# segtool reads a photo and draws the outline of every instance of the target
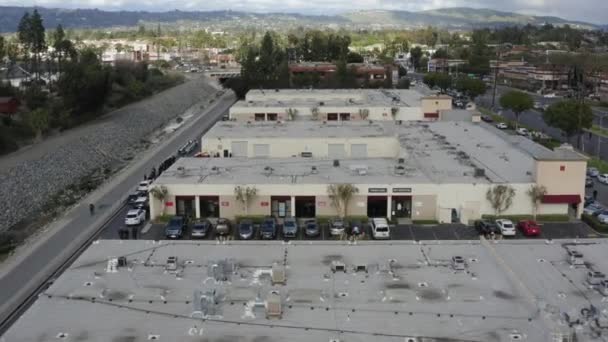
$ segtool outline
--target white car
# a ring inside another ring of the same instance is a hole
[[[137,188],[136,191],[141,192],[147,192],[149,189],[149,187],[152,182],[152,180],[144,180],[139,183]]]
[[[549,94],[545,94],[544,97],[547,98],[555,98],[556,96],[556,94],[554,93],[547,93]]]
[[[608,223],[608,210],[602,210],[597,216],[597,218],[601,223],[606,224]]]
[[[502,122],[496,124],[496,128],[501,129],[501,130],[506,129],[508,128],[507,124],[506,124]]]
[[[523,136],[527,136],[529,135],[529,131],[525,128],[521,127],[516,130],[516,132],[517,134]]]
[[[370,226],[371,224],[372,235],[374,239],[390,239],[390,229],[387,220],[383,218],[373,218],[371,221]]]
[[[514,225],[511,220],[503,219],[499,219],[495,221],[496,224],[500,230],[502,235],[505,236],[515,236],[516,234],[516,230]]]
[[[587,167],[587,175],[591,177],[598,177],[599,175],[599,170],[597,168],[593,167],[589,167],[588,169]]]
[[[608,184],[608,174],[600,174],[597,176],[597,180],[601,183],[606,184]]]
[[[602,206],[598,203],[595,202],[590,204],[583,209],[583,213],[587,215],[593,215],[604,210]]]
[[[127,214],[125,219],[125,223],[127,226],[138,225],[142,224],[145,220],[146,214],[145,210],[139,209],[132,209],[134,210],[129,210]]]

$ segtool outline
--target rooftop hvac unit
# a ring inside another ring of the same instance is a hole
[[[395,174],[400,175],[405,175],[405,167],[401,165],[397,165],[396,167],[395,165]]]
[[[334,260],[331,264],[331,268],[332,272],[345,272],[346,274],[346,266],[343,262]]]
[[[301,152],[301,157],[307,158],[311,158],[313,156],[312,153],[313,152]]]
[[[340,165],[340,161],[336,159],[334,160],[333,161],[333,166],[335,167],[339,167]]]
[[[176,271],[177,269],[177,260],[178,260],[176,256],[170,256],[167,258],[166,269],[168,271]]]
[[[275,263],[272,267],[271,274],[271,280],[273,285],[278,284],[283,284],[283,286],[286,282],[286,276],[285,267],[279,264]]]
[[[568,262],[573,266],[577,267],[581,267],[585,266],[583,255],[583,254],[575,250],[568,250]]]
[[[476,168],[475,171],[474,176],[479,178],[481,177],[485,177],[485,169],[480,168]]]
[[[316,166],[312,166],[311,169],[311,173],[314,174],[318,174],[318,170]]]
[[[178,166],[177,169],[177,174],[181,176],[184,176],[186,174],[186,170],[184,166]]]
[[[403,158],[398,158],[398,164],[404,164],[405,163],[405,159]]]
[[[271,291],[268,295],[266,301],[266,319],[275,318],[280,319],[282,316],[281,298],[278,291]]]
[[[126,267],[127,265],[127,261],[126,257],[122,256],[118,258],[118,267]]]
[[[588,284],[596,286],[596,285],[600,285],[605,279],[606,277],[604,273],[598,271],[594,271],[590,270],[587,275],[587,280]]]

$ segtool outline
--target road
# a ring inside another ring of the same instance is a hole
[[[44,282],[52,275],[54,270],[67,260],[87,239],[98,230],[117,209],[121,208],[127,194],[141,179],[142,175],[148,172],[152,167],[156,167],[165,159],[176,152],[178,148],[190,139],[197,138],[220,118],[236,100],[235,96],[230,92],[217,99],[207,111],[197,114],[174,134],[156,146],[143,153],[141,158],[125,169],[54,223],[55,227],[49,229],[48,235],[38,241],[31,251],[22,258],[15,261],[15,265],[0,277],[0,322],[4,321],[13,310],[34,292]],[[90,215],[88,207],[89,202],[97,203],[95,215]],[[125,216],[117,215],[121,220]]]

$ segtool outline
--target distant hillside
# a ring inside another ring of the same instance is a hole
[[[343,16],[353,22],[363,25],[372,25],[381,23],[385,25],[432,26],[437,26],[449,28],[468,28],[491,27],[514,25],[524,25],[528,24],[537,25],[542,25],[546,23],[557,25],[569,25],[586,29],[594,29],[598,28],[595,24],[573,21],[555,17],[543,17],[504,12],[488,9],[477,9],[460,7],[462,8],[447,8],[416,12],[379,10],[371,11],[360,11],[348,13]]]
[[[357,11],[335,16],[318,16],[284,13],[261,13],[226,11],[181,11],[177,10],[166,12],[124,11],[105,11],[94,9],[78,9],[74,10],[37,7],[43,18],[46,27],[52,28],[60,24],[67,28],[91,28],[132,27],[145,22],[175,23],[186,22],[230,27],[239,26],[251,26],[278,29],[284,27],[326,25],[363,28],[368,27],[419,27],[428,25],[449,28],[469,28],[528,24],[539,25],[550,23],[557,25],[569,24],[581,28],[594,29],[600,27],[592,24],[567,20],[555,17],[539,17],[486,9],[454,8],[439,9],[419,12],[376,10]],[[15,32],[20,19],[25,11],[33,11],[34,7],[20,7],[0,6],[0,32]]]

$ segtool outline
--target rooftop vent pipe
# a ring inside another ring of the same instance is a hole
[[[335,167],[339,167],[340,165],[340,161],[338,159],[334,159],[336,160],[333,160],[333,166]]]

